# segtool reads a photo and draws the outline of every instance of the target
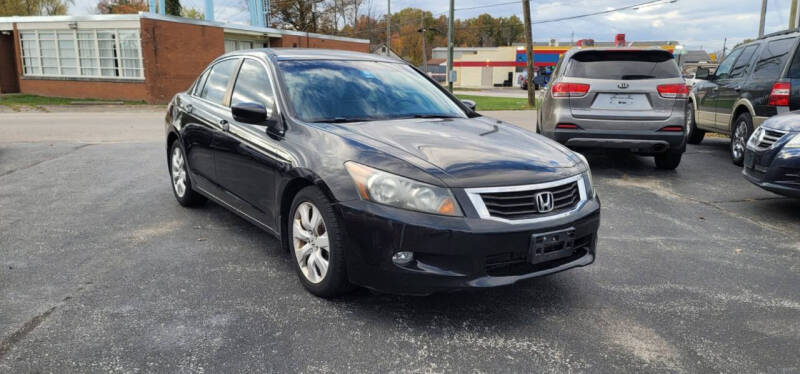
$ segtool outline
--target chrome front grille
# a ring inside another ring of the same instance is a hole
[[[552,219],[578,208],[579,204],[586,199],[586,190],[580,175],[563,180],[533,185],[505,187],[467,189],[466,192],[479,214],[483,218],[518,223],[522,223],[547,219]],[[552,196],[551,207],[541,206],[541,202],[536,196],[543,193]]]
[[[758,142],[755,146],[759,149],[767,149],[773,146],[780,138],[784,136],[788,132],[763,128],[759,128],[757,136],[758,136]]]

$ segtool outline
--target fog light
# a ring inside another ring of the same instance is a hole
[[[396,252],[392,257],[392,261],[396,264],[402,265],[407,264],[413,260],[414,256],[413,252],[407,251]]]

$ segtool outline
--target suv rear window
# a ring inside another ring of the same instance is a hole
[[[681,73],[671,54],[666,51],[610,51],[596,50],[575,53],[565,71],[565,76],[580,78],[620,80],[661,79],[681,77]]]

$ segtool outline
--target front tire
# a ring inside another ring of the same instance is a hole
[[[680,164],[683,152],[668,151],[666,152],[655,156],[655,164],[658,169],[669,170],[673,170],[677,168]]]
[[[171,178],[174,196],[180,205],[187,207],[195,206],[203,204],[206,200],[206,198],[193,190],[191,181],[189,177],[185,154],[179,140],[175,140],[172,144],[170,148],[168,164]]]
[[[704,138],[706,132],[697,128],[696,123],[694,116],[694,111],[692,102],[690,100],[687,104],[685,116],[686,120],[687,142],[690,144],[700,144]]]
[[[743,164],[746,146],[748,140],[753,131],[752,119],[749,113],[742,113],[737,117],[732,130],[730,147],[732,162],[738,166],[742,166]]]
[[[328,198],[316,186],[310,186],[301,190],[294,198],[290,212],[287,218],[290,238],[290,245],[295,269],[302,284],[311,293],[322,298],[330,298],[344,294],[353,289],[346,276],[345,247],[342,231],[337,217]]]

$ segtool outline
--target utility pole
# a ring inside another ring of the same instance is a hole
[[[426,32],[424,21],[424,10],[420,9],[421,21],[421,27],[420,31],[422,40],[421,39],[422,49],[422,55],[424,71],[427,76],[428,72],[427,61],[425,41],[425,30]]]
[[[724,38],[723,48],[722,52],[722,56],[716,60],[721,61],[725,56],[726,52],[726,48],[727,38]]]
[[[386,40],[387,56],[391,55],[390,54],[391,46],[391,33],[390,29],[391,11],[391,0],[387,0],[386,31]]]
[[[447,76],[448,88],[451,93],[453,92],[453,80],[451,79],[451,75],[453,70],[454,48],[454,0],[450,0],[449,5],[448,33],[448,51],[447,72]]]
[[[522,0],[525,33],[527,77],[528,84],[528,103],[531,107],[535,105],[535,87],[533,83],[533,35],[531,22],[530,5],[530,0]]]
[[[758,35],[759,38],[763,36],[764,34],[765,23],[765,19],[767,8],[767,0],[762,0],[762,4],[760,17],[760,21]]]
[[[800,26],[800,9],[798,9],[798,0],[793,0],[791,1],[790,12],[789,29],[793,29],[799,26]]]

